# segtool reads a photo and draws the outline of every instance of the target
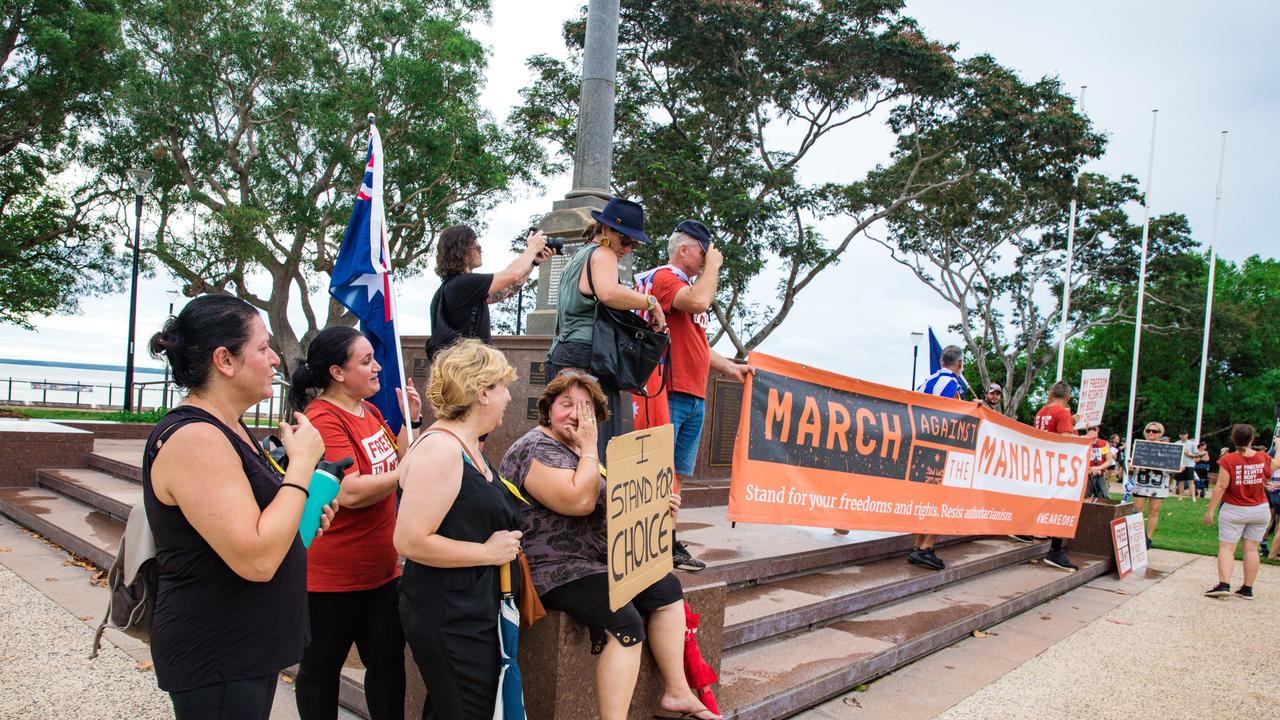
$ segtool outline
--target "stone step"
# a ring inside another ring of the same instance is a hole
[[[835,537],[829,530],[799,529],[815,536],[824,534],[828,537],[823,541],[790,549],[786,534],[776,526],[738,526],[746,532],[763,532],[763,538],[739,537],[736,531],[719,532],[715,545],[704,549],[701,542],[690,540],[692,533],[678,535],[690,548],[693,556],[708,563],[708,568],[697,573],[698,583],[724,582],[731,587],[766,583],[793,576],[855,564],[865,564],[904,555],[912,548],[913,536],[908,534],[856,532],[849,538]],[[966,537],[941,537],[935,542],[938,548],[973,539]],[[678,528],[681,532],[686,525],[683,514]],[[773,544],[769,535],[775,533],[777,542]]]
[[[0,488],[0,513],[37,532],[66,549],[103,568],[108,568],[112,562],[124,529],[124,522],[99,509],[75,499],[42,487],[19,487],[15,488]]]
[[[137,483],[141,483],[142,475],[140,460],[133,462],[117,457],[118,453],[107,454],[96,450],[87,455],[87,464],[90,468]]]
[[[1110,568],[1105,558],[1072,554],[1081,570],[1070,574],[1041,563],[1025,563],[1009,566],[891,604],[838,618],[824,625],[725,651],[720,669],[719,705],[725,717],[737,720],[771,720],[791,715],[876,678],[950,644],[979,629],[986,628],[1100,576]]]
[[[934,571],[909,564],[901,555],[870,562],[798,575],[772,582],[736,587],[729,594],[725,610],[724,649],[730,648],[822,624],[836,617],[860,611],[934,589],[1004,567],[1038,558],[1048,551],[1048,542],[1024,544],[1001,538],[981,538],[937,548],[937,554],[948,565],[944,571]]]
[[[686,509],[727,506],[729,494],[729,480],[693,480],[684,482],[680,489],[682,508]]]
[[[142,487],[136,482],[93,469],[53,469],[37,471],[37,484],[90,505],[122,521],[127,521],[128,515],[134,506],[142,502]]]

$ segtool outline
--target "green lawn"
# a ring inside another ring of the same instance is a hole
[[[1157,548],[1205,555],[1216,556],[1218,548],[1217,524],[1206,526],[1203,521],[1203,517],[1208,507],[1208,499],[1182,499],[1171,497],[1165,499],[1161,505],[1159,525],[1153,538],[1153,546]],[[1269,561],[1264,558],[1263,562],[1275,565],[1280,565],[1278,561]],[[1236,556],[1239,560],[1241,551],[1238,547]],[[1120,500],[1119,496],[1113,494],[1113,499]]]
[[[60,408],[52,408],[28,406],[4,406],[4,409],[32,419],[59,420],[101,420],[155,423],[164,414],[159,412],[134,413],[127,417],[119,410]],[[256,425],[254,416],[251,411],[242,418],[246,424],[252,427]],[[261,427],[276,426],[277,422],[271,422],[267,417],[263,416],[260,423]]]
[[[8,406],[4,408],[33,419],[67,420],[100,420],[113,411],[105,410],[62,408],[44,408],[21,406]]]

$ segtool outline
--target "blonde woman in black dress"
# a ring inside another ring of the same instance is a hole
[[[514,500],[479,451],[480,437],[498,427],[510,398],[508,386],[517,376],[501,352],[473,338],[456,343],[435,356],[427,397],[439,419],[416,440],[399,467],[403,491],[394,536],[395,547],[406,559],[401,582],[400,612],[405,635],[428,692],[421,717],[451,720],[490,720],[494,710],[499,664],[497,622],[499,607],[498,567],[513,562],[519,549],[521,520]]]

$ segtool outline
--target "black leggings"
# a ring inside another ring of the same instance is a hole
[[[366,591],[308,593],[310,609],[311,641],[304,651],[296,681],[296,701],[301,720],[332,720],[337,716],[340,674],[354,641],[365,669],[364,690],[371,720],[403,719],[405,687],[404,654],[405,641],[400,621],[398,605],[398,578],[380,587]]]
[[[176,720],[267,720],[270,716],[277,683],[277,674],[273,673],[252,679],[222,682],[190,690],[170,693]]]

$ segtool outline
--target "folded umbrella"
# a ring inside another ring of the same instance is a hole
[[[525,720],[525,711],[523,702],[522,679],[517,661],[518,649],[520,616],[512,590],[510,563],[500,566],[500,587],[502,594],[499,610],[498,629],[500,648],[500,661],[498,689],[493,720]]]

